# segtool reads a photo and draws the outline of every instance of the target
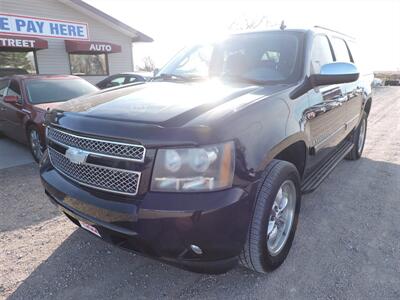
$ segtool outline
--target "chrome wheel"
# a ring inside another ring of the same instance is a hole
[[[293,223],[295,213],[296,199],[296,189],[294,183],[290,180],[286,180],[280,187],[274,201],[271,212],[268,224],[267,235],[267,245],[269,252],[273,257],[279,254],[285,245],[290,233]]]
[[[358,146],[357,150],[360,155],[363,149],[366,133],[366,120],[367,119],[363,118],[360,125],[360,129],[358,142]]]
[[[33,128],[30,132],[29,136],[30,138],[30,144],[33,155],[38,162],[42,157],[43,155],[42,147],[40,141],[39,133],[34,129]]]

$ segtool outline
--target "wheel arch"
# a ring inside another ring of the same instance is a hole
[[[306,145],[304,141],[300,140],[291,144],[278,153],[274,158],[275,159],[286,161],[291,163],[295,166],[298,171],[301,178],[303,176],[306,164]]]
[[[367,114],[367,116],[369,115],[372,104],[372,97],[369,97],[366,101],[364,105],[364,110]]]
[[[297,169],[301,178],[303,175],[306,168],[307,156],[307,152],[308,146],[307,141],[305,138],[304,133],[300,132],[288,137],[269,151],[266,158],[263,163],[262,169],[265,169],[272,160],[275,159],[286,161],[292,163]]]

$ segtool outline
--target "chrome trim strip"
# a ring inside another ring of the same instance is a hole
[[[355,119],[359,117],[360,116],[355,116],[337,129],[328,136],[326,137],[321,141],[314,146],[315,150],[317,150],[318,151],[322,145],[323,145],[329,140],[332,138],[342,130],[347,130],[348,124],[352,123]]]
[[[59,173],[73,181],[84,186],[99,190],[106,191],[111,193],[115,193],[124,195],[133,196],[137,195],[139,188],[141,177],[141,172],[132,171],[123,169],[119,169],[98,165],[96,165],[88,163],[83,163],[83,164],[100,168],[116,170],[117,171],[130,173],[138,175],[137,185],[136,192],[134,193],[121,192],[119,191],[102,188],[92,185],[84,183],[73,178],[65,173],[55,166],[55,165],[52,160],[50,152],[49,151],[49,155],[50,161],[52,165]],[[55,151],[61,155],[65,156],[53,148],[49,147],[50,148],[54,151]]]
[[[91,140],[92,141],[107,143],[118,145],[131,146],[137,147],[143,149],[143,156],[141,160],[137,159],[131,158],[115,155],[104,154],[102,153],[90,151],[83,149],[81,149],[91,154],[99,156],[117,159],[119,159],[138,162],[144,162],[146,153],[146,149],[144,146],[135,144],[123,143],[106,140],[103,140],[85,137],[80,136],[73,134],[51,127],[51,130],[54,130],[60,132],[61,134],[65,134],[79,139]],[[48,136],[48,132],[46,130],[46,135],[48,139],[60,145],[68,148],[71,147],[80,149],[82,148],[77,147],[69,146],[60,142],[55,140]]]
[[[349,125],[353,122],[355,121],[353,120],[357,120],[355,119],[360,118],[360,115],[357,115],[355,116],[344,124],[347,126]]]

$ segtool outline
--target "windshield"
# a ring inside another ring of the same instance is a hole
[[[28,80],[26,83],[27,91],[29,99],[32,104],[36,104],[56,102],[61,102],[93,92],[98,90],[97,88],[85,80],[81,79],[37,79],[33,80]]]
[[[234,80],[249,81],[263,83],[287,83],[297,81],[300,75],[300,53],[302,48],[302,44],[301,32],[279,31],[251,33],[232,35],[227,39],[219,43],[198,45],[184,49],[163,68],[159,72],[156,78],[175,77],[178,79],[186,80],[203,79],[217,77],[229,80]]]

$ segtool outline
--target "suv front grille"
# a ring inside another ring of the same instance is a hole
[[[125,144],[92,138],[84,137],[51,127],[47,127],[47,132],[49,155],[51,163],[58,172],[70,179],[82,185],[96,189],[114,193],[128,195],[132,196],[137,194],[139,187],[141,173],[129,169],[109,167],[103,165],[101,160],[105,157],[115,160],[126,160],[143,162],[145,157],[145,149],[142,145]],[[95,161],[90,158],[97,157]]]
[[[89,164],[76,164],[71,162],[67,157],[50,147],[49,150],[50,161],[57,171],[69,178],[83,185],[97,189],[121,194],[132,195],[136,195],[140,178],[140,174],[141,173],[127,170],[110,168],[106,167]]]
[[[110,141],[101,140],[79,136],[63,131],[50,127],[48,127],[47,132],[47,138],[59,144],[72,147],[77,148],[88,151],[101,156],[108,156],[135,161],[143,162],[145,155],[145,149],[143,146],[116,142]]]

